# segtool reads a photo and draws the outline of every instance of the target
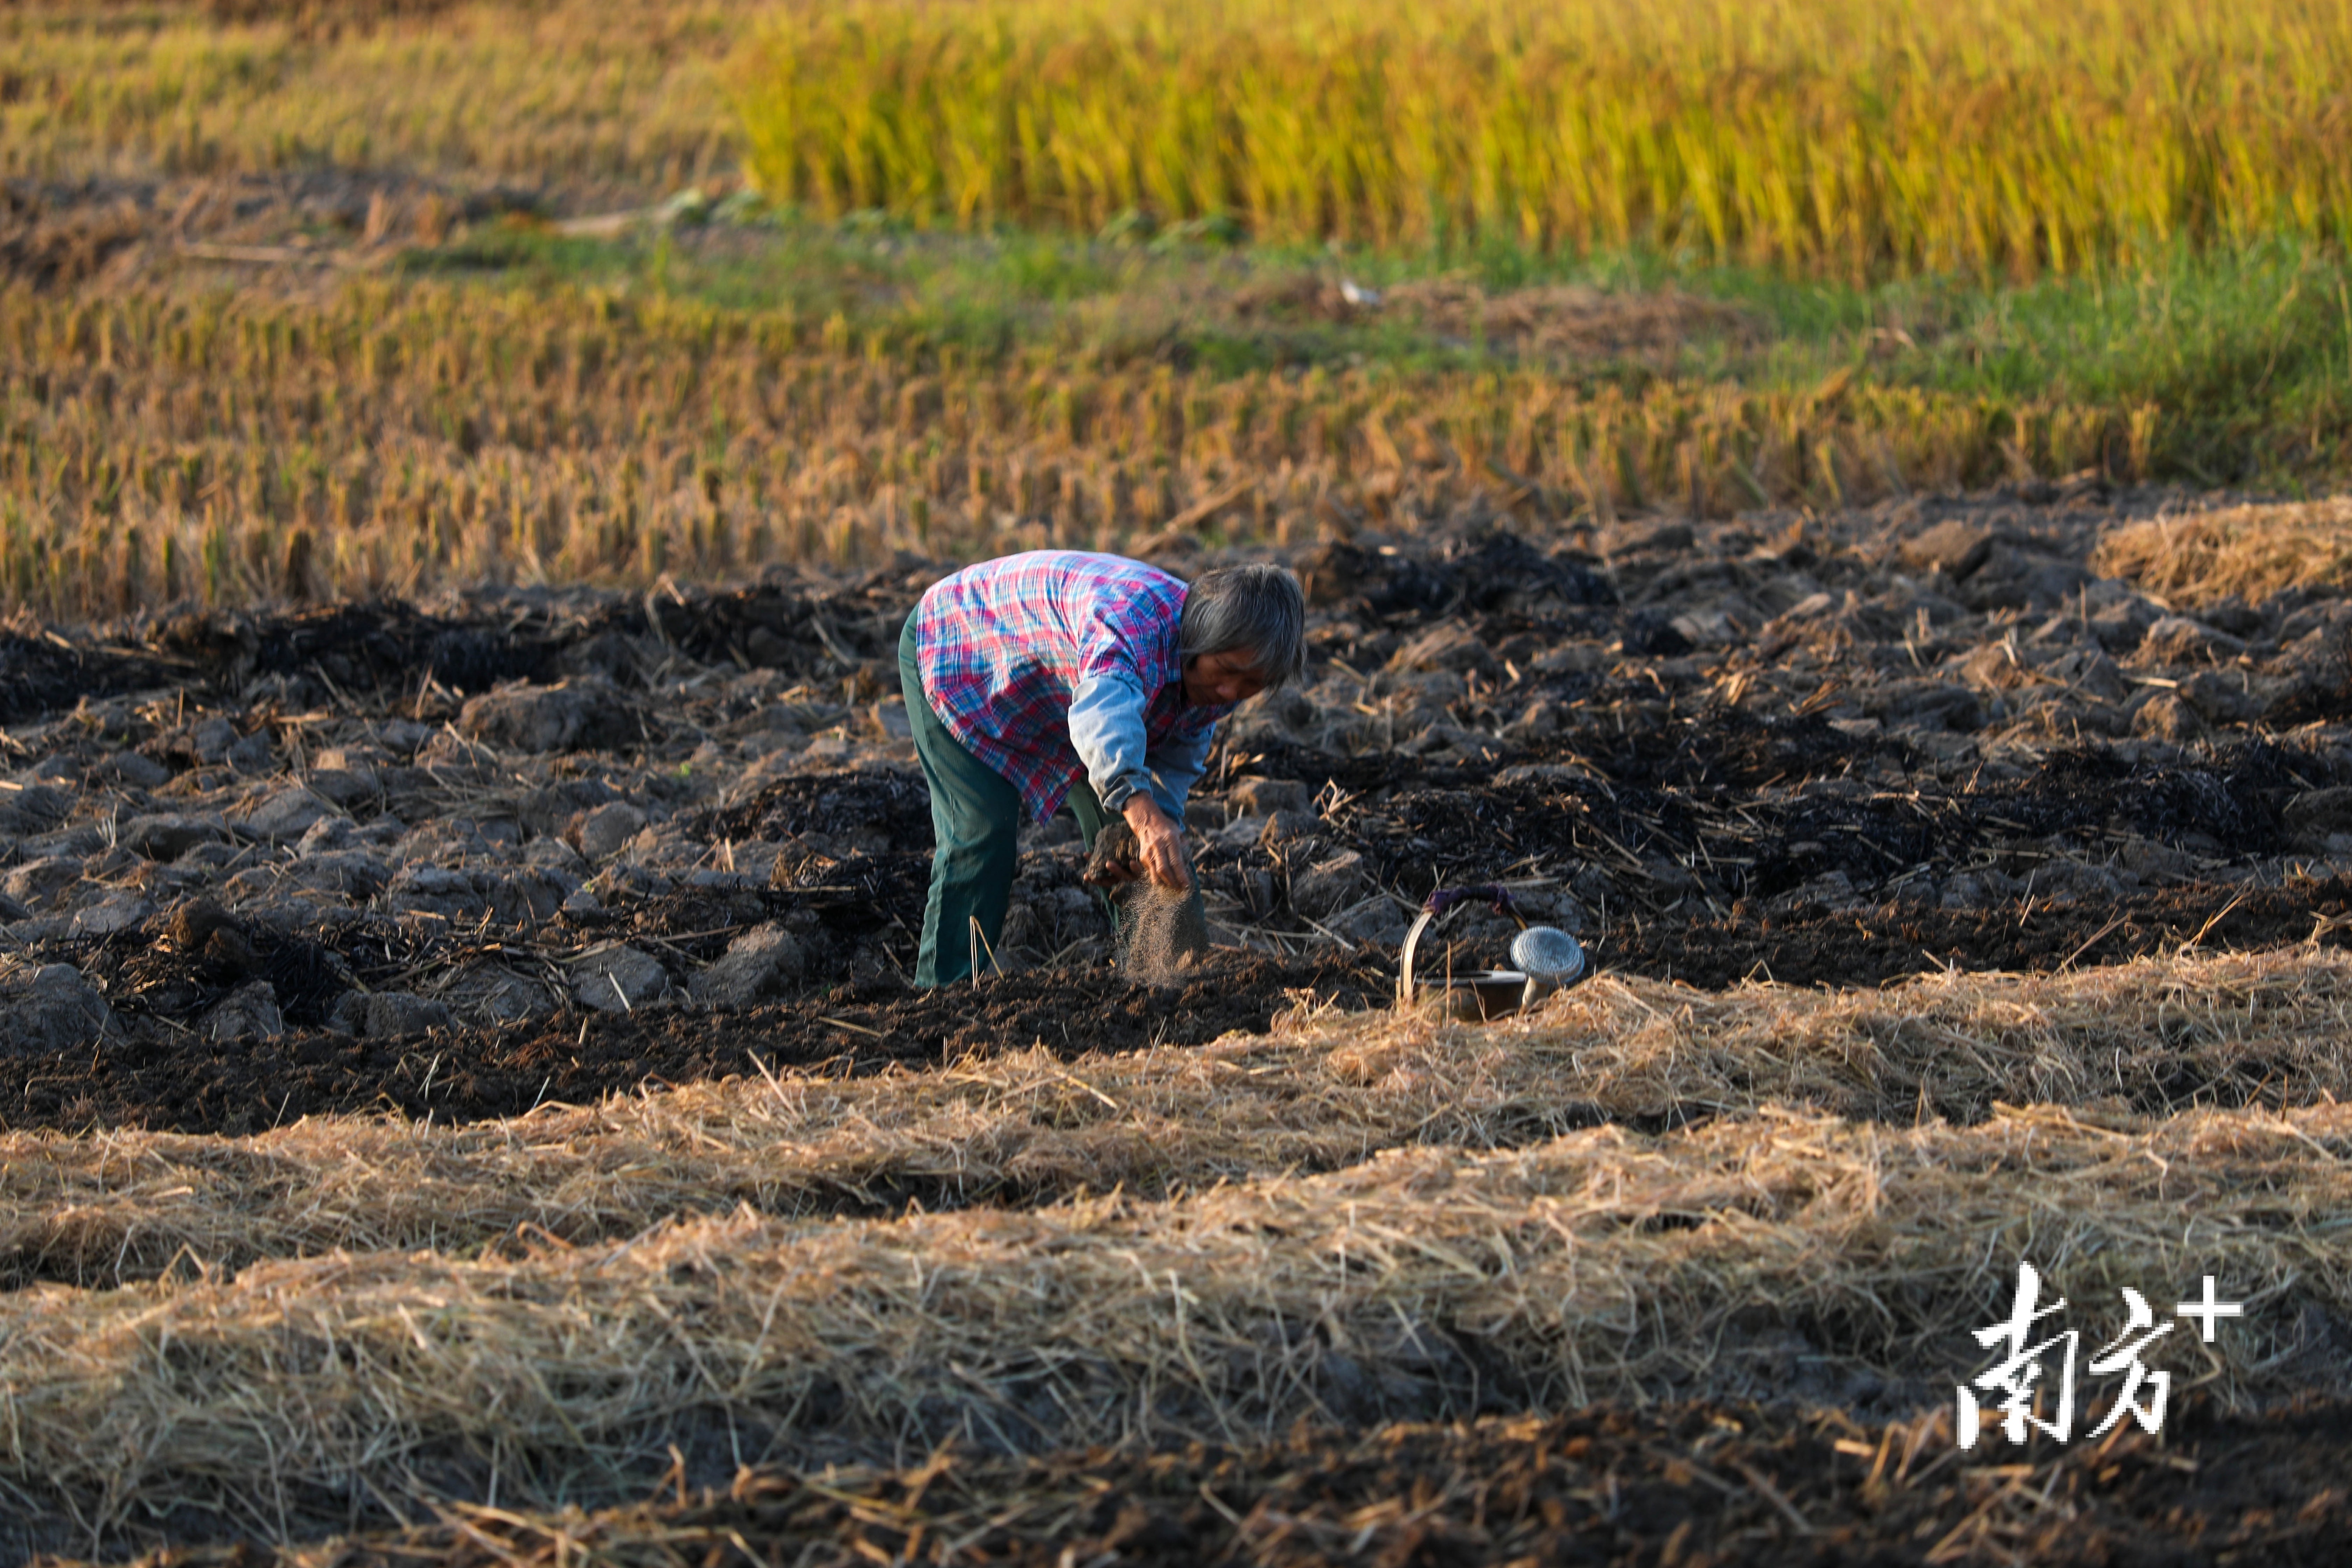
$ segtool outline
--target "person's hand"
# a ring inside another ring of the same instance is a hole
[[[1175,889],[1189,889],[1191,883],[1181,827],[1147,794],[1139,793],[1127,800],[1121,813],[1137,837],[1139,858],[1145,876],[1151,881]]]

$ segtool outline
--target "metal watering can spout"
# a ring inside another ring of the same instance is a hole
[[[1513,942],[1509,953],[1512,965],[1528,975],[1525,1003],[1531,1004],[1544,994],[1573,985],[1585,975],[1588,959],[1576,937],[1553,926],[1525,926]]]
[[[1507,889],[1492,884],[1433,891],[1409,931],[1402,949],[1399,1003],[1409,1009],[1420,994],[1414,967],[1420,938],[1432,923],[1465,900],[1485,900],[1522,926],[1511,947],[1512,970],[1486,971],[1456,980],[1451,976],[1442,989],[1448,1010],[1467,1017],[1486,1020],[1532,1004],[1546,994],[1575,984],[1587,972],[1587,959],[1580,945],[1571,934],[1554,927],[1528,925],[1519,914]]]

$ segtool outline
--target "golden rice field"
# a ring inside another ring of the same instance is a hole
[[[1434,6],[1397,0],[1218,0],[1172,10],[1139,0],[1003,0],[978,6],[866,1],[789,6],[758,33],[737,79],[747,165],[770,189],[833,212],[877,205],[928,220],[1097,225],[1133,206],[1176,217],[1227,211],[1265,236],[1395,244],[1483,235],[1553,247],[1635,246],[1859,276],[1889,268],[2031,275],[2195,242],[2288,232],[2343,239],[2352,215],[2352,132],[2340,94],[2352,63],[2352,9],[2338,0],[1975,0],[1938,6],[1910,0],[1475,0]]]
[[[720,4],[624,0],[610,4],[224,4],[214,5],[19,5],[0,13],[0,177],[73,180],[96,175],[194,175],[320,165],[404,167],[541,182],[556,174],[567,184],[667,188],[730,168],[732,134],[717,74],[741,29],[746,12]]]
[[[1132,0],[796,3],[458,4],[12,8],[0,32],[0,176],[387,164],[652,189],[746,169],[772,193],[832,214],[877,206],[928,221],[1097,226],[1133,207],[1170,219],[1227,212],[1265,237],[1413,243],[1484,235],[1547,246],[1633,246],[1841,273],[1948,268],[2019,275],[2279,232],[2342,239],[2352,176],[2338,85],[2352,68],[2352,16],[2341,0],[2076,0],[1926,5],[1908,0],[1465,1],[1431,8],[1391,0],[1221,0],[1172,12]]]

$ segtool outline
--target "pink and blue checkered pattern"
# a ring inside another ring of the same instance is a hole
[[[1133,688],[1141,697],[1142,726],[1148,752],[1204,750],[1208,732],[1227,707],[1188,707],[1182,694],[1179,623],[1188,587],[1181,579],[1144,563],[1113,555],[1044,550],[968,566],[930,587],[915,611],[918,659],[925,696],[954,739],[1015,785],[1036,820],[1049,819],[1087,769],[1070,735],[1071,700],[1081,685],[1108,679]]]

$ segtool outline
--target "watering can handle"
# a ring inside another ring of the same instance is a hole
[[[1461,902],[1479,899],[1489,900],[1497,913],[1516,915],[1516,902],[1507,888],[1498,883],[1435,889],[1424,902],[1423,909],[1431,916],[1442,916]]]
[[[1408,1007],[1414,1002],[1416,991],[1414,966],[1418,942],[1424,931],[1433,921],[1462,902],[1481,898],[1491,901],[1496,911],[1519,919],[1516,905],[1508,889],[1497,883],[1433,890],[1406,937],[1402,952],[1401,1002]]]

